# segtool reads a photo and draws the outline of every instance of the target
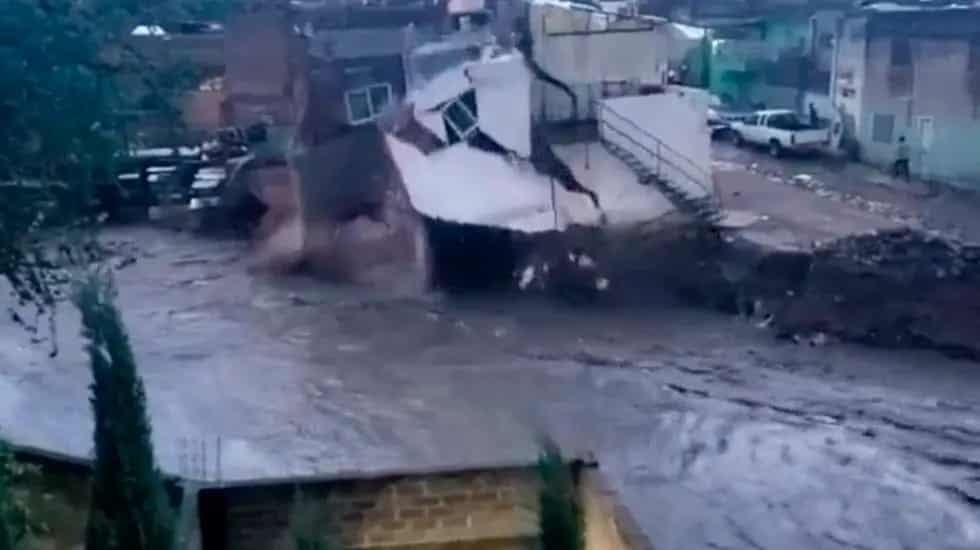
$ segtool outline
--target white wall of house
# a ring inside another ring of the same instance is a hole
[[[492,59],[482,63],[469,65],[468,73],[476,93],[479,124],[481,130],[507,149],[514,151],[520,156],[526,158],[530,156],[531,148],[531,76],[520,55],[516,54]]]
[[[533,100],[535,117],[550,120],[564,120],[573,116],[580,119],[593,117],[592,102],[603,97],[603,83],[626,82],[637,84],[659,84],[665,81],[669,51],[669,33],[666,25],[646,20],[616,18],[605,14],[572,9],[547,3],[533,3],[530,10],[530,24],[534,42],[534,57],[536,62],[551,75],[572,87],[578,99],[579,113],[571,113],[571,101],[561,90],[539,81],[534,83]]]
[[[602,101],[603,108],[600,112],[600,132],[603,138],[628,150],[652,169],[678,185],[684,187],[691,196],[701,196],[712,191],[710,137],[706,122],[707,105],[698,94],[690,94],[677,89],[671,89],[667,93],[606,99]],[[655,157],[656,152],[665,159],[658,163]]]

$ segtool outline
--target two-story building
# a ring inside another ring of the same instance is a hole
[[[835,56],[835,72],[832,84],[832,96],[843,120],[844,140],[866,162],[886,167],[895,160],[898,139],[904,136],[911,147],[911,172],[921,178],[975,188],[980,187],[980,2],[889,2],[868,3],[848,15],[842,25]]]
[[[707,87],[726,104],[745,108],[749,107],[790,108],[806,112],[812,103],[822,118],[830,119],[833,111],[828,93],[833,62],[834,41],[837,25],[845,10],[850,7],[851,0],[658,0],[649,2],[648,8],[675,19],[710,29],[710,51],[706,53],[708,80]]]

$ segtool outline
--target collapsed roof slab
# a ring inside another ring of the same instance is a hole
[[[530,233],[554,230],[557,222],[560,227],[568,222],[569,214],[552,209],[552,184],[547,178],[535,172],[530,166],[519,168],[500,155],[491,154],[462,143],[425,155],[419,149],[392,136],[387,136],[388,147],[393,160],[398,167],[413,207],[422,214],[432,218],[455,222],[498,227]]]

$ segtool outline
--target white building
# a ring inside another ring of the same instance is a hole
[[[636,94],[644,87],[665,84],[670,47],[670,32],[664,19],[650,17],[624,16],[597,10],[584,5],[548,0],[534,0],[529,7],[529,26],[533,42],[533,58],[547,73],[571,87],[578,99],[578,112],[573,114],[570,100],[561,90],[537,80],[532,87],[534,119],[554,121],[595,119],[594,102],[605,97]]]
[[[834,105],[842,114],[845,139],[851,143],[864,161],[888,168],[895,161],[899,139],[904,136],[911,149],[911,173],[920,177],[975,189],[980,188],[980,41],[980,2],[921,3],[888,1],[871,3],[846,17],[837,40],[836,69],[832,85]]]

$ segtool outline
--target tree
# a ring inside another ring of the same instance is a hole
[[[12,318],[37,333],[39,318],[50,313],[61,296],[61,285],[65,279],[59,269],[65,262],[92,261],[93,236],[79,229],[96,227],[93,206],[96,183],[110,180],[114,159],[126,142],[126,116],[147,104],[165,106],[194,79],[173,77],[184,72],[147,62],[127,36],[135,24],[162,25],[168,22],[220,16],[236,0],[5,0],[0,3],[0,278],[9,283],[13,300],[9,305]],[[22,313],[25,308],[34,308],[34,320]],[[68,254],[51,254],[52,248]]]
[[[331,541],[331,536],[325,525],[329,519],[328,515],[314,500],[307,497],[298,486],[294,492],[293,511],[290,524],[294,550],[334,550],[338,547]]]
[[[584,520],[575,480],[558,447],[551,443],[546,443],[538,461],[537,467],[541,484],[539,495],[539,521],[541,550],[584,550]]]
[[[16,498],[13,491],[13,483],[19,470],[18,464],[13,460],[13,456],[2,442],[0,442],[0,550],[13,550],[19,548],[29,532],[28,524],[29,518],[26,508]]]
[[[82,315],[83,334],[86,339],[92,374],[91,401],[95,422],[95,456],[91,501],[86,537],[86,548],[93,550],[171,550],[174,534],[175,518],[167,498],[162,476],[155,464],[144,389],[121,317],[113,302],[113,288],[108,279],[97,273],[91,276],[80,285],[75,298]]]

